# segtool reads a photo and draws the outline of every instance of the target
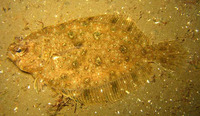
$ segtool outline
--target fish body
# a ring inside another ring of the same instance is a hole
[[[31,34],[25,38],[11,44],[8,49],[8,58],[16,64],[21,70],[29,73],[35,77],[44,81],[47,85],[61,93],[82,103],[93,103],[112,102],[117,100],[128,94],[144,83],[153,75],[152,67],[152,63],[157,63],[169,69],[176,67],[177,62],[180,62],[184,57],[185,51],[179,43],[174,41],[168,41],[153,45],[149,45],[149,38],[140,31],[130,17],[118,15],[101,15],[92,17],[76,19],[54,26],[49,26]]]

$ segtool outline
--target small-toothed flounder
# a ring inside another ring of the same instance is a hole
[[[180,62],[184,59],[185,51],[178,42],[163,42],[158,44],[150,45],[149,40],[136,26],[133,22],[130,17],[128,17],[117,15],[101,15],[92,17],[76,19],[71,21],[54,26],[49,26],[31,34],[25,38],[11,44],[8,49],[8,57],[22,70],[29,73],[38,79],[42,79],[45,83],[53,88],[57,91],[65,95],[82,103],[94,103],[113,102],[136,89],[141,84],[151,77],[152,73],[152,63],[156,63],[161,65],[168,69],[175,67]]]

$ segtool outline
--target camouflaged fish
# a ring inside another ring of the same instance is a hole
[[[132,92],[140,85],[146,82],[153,74],[153,69],[152,64],[158,64],[167,69],[173,69],[184,61],[186,52],[179,42],[173,41],[167,41],[151,45],[149,43],[149,38],[144,35],[136,26],[130,17],[118,15],[101,15],[92,17],[76,19],[54,26],[49,26],[31,34],[25,38],[17,41],[11,44],[8,49],[8,58],[12,61],[23,71],[30,73],[36,79],[42,80],[49,86],[65,96],[85,104],[88,103],[98,103],[113,102]]]

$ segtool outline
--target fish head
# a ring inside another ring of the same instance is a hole
[[[39,55],[36,49],[35,50],[36,42],[28,40],[22,40],[18,41],[20,40],[17,41],[12,43],[8,48],[7,53],[7,57],[19,67],[19,69],[25,72],[31,73],[35,72],[39,70],[41,70],[42,64],[40,58],[39,60]]]

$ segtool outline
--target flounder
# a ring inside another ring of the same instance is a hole
[[[84,104],[91,103],[98,103],[113,102],[119,99],[133,91],[140,85],[146,82],[153,74],[153,69],[152,64],[158,64],[168,69],[176,68],[177,64],[182,63],[185,58],[186,50],[176,41],[167,41],[151,45],[149,42],[149,38],[140,31],[130,17],[119,15],[107,15],[98,16],[76,19],[54,26],[49,26],[31,34],[25,38],[11,44],[8,49],[8,58],[18,66],[20,70],[30,73],[34,78],[42,80],[52,88],[70,98]]]

